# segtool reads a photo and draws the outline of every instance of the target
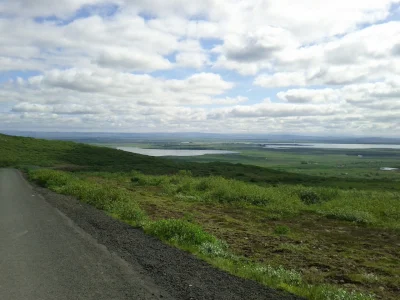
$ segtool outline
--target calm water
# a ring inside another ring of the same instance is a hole
[[[151,156],[199,156],[209,154],[235,154],[239,152],[217,150],[183,150],[167,149],[169,150],[163,149],[145,149],[134,147],[118,147],[117,149],[129,152],[146,155]]]
[[[374,144],[340,144],[318,143],[295,143],[291,144],[287,143],[276,143],[272,144],[265,144],[265,148],[281,149],[282,148],[303,148],[326,149],[400,149],[400,145],[396,145]]]
[[[387,167],[384,167],[380,168],[380,170],[385,171],[396,171],[400,169],[397,168]]]

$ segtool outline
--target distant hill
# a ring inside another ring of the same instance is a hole
[[[0,166],[20,166],[29,165],[49,167],[69,167],[101,170],[106,169],[111,169],[117,171],[148,168],[152,169],[157,168],[168,169],[172,167],[173,163],[169,161],[142,155],[134,154],[114,149],[83,144],[73,142],[48,140],[25,137],[19,137],[0,134]],[[159,172],[162,170],[153,170]]]
[[[209,140],[232,141],[274,142],[317,142],[361,144],[400,144],[400,138],[364,137],[353,137],[345,136],[341,137],[323,136],[311,136],[287,134],[225,134],[203,133],[194,132],[190,133],[115,133],[93,132],[44,132],[22,131],[8,131],[2,132],[10,135],[48,139],[76,141],[95,143],[118,143],[140,141],[160,141],[183,140]]]
[[[400,189],[396,183],[376,180],[354,180],[303,175],[274,170],[251,165],[247,165],[218,162],[202,163],[178,161],[164,158],[153,157],[126,152],[116,149],[66,141],[49,140],[12,136],[0,134],[0,167],[14,167],[22,169],[32,167],[50,167],[74,171],[97,171],[118,172],[137,171],[147,174],[171,174],[176,173],[180,170],[189,170],[195,176],[221,176],[261,185],[276,184],[300,184],[314,186],[327,186],[347,188],[388,189]]]

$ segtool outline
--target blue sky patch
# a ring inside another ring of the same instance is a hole
[[[103,18],[109,18],[114,16],[119,11],[119,6],[114,4],[104,4],[102,5],[88,5],[84,6],[78,10],[71,16],[64,19],[58,17],[53,15],[49,16],[34,17],[34,21],[39,24],[48,22],[56,24],[58,26],[65,26],[71,23],[76,20],[81,19],[87,18],[91,16],[96,15],[100,16]]]
[[[23,79],[27,79],[31,77],[36,76],[41,74],[41,72],[37,71],[7,71],[5,72],[0,72],[0,83],[4,83],[9,81],[11,80],[15,80],[19,77]]]

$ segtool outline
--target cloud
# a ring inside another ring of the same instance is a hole
[[[51,110],[48,106],[40,104],[31,103],[27,103],[23,102],[18,104],[12,108],[12,111],[15,112],[50,112]]]
[[[320,89],[293,89],[283,92],[279,92],[276,97],[282,101],[290,103],[302,105],[305,104],[331,104],[338,105],[343,108],[344,111],[354,111],[358,110],[359,113],[363,113],[371,115],[379,111],[379,115],[383,111],[392,112],[397,110],[400,114],[400,104],[398,100],[400,96],[400,85],[396,85],[395,83],[383,82],[373,83],[347,85],[345,87],[334,89],[330,88]]]
[[[99,56],[96,62],[99,66],[114,68],[119,68],[123,70],[136,71],[146,71],[163,70],[170,69],[172,66],[171,62],[159,55],[148,54],[133,50],[129,51],[115,50],[104,50]]]
[[[53,15],[60,16],[64,17],[74,13],[77,10],[83,6],[90,5],[101,4],[104,0],[60,0],[56,2],[49,0],[29,1],[31,0],[14,0],[10,1],[4,1],[0,2],[0,11],[6,14],[15,15],[31,16],[36,17]]]
[[[53,106],[49,105],[35,104],[24,102],[16,104],[12,109],[13,112],[34,113],[44,113],[63,114],[67,115],[69,114],[73,115],[96,114],[103,114],[108,111],[100,107],[90,107],[82,105],[76,104],[67,104],[69,105],[58,104]]]
[[[400,44],[397,44],[393,46],[392,50],[392,54],[396,56],[400,56]]]
[[[255,78],[254,83],[255,85],[268,88],[271,87],[277,87],[300,86],[305,86],[307,81],[305,73],[299,72],[283,72],[281,73],[275,73],[271,75],[261,75]]]
[[[209,115],[212,118],[250,118],[269,117],[282,118],[300,116],[319,116],[330,115],[338,113],[340,110],[339,108],[332,105],[327,105],[323,106],[319,105],[304,105],[300,106],[291,104],[273,103],[269,101],[265,101],[258,104],[243,106],[236,106],[232,108],[217,110]]]
[[[197,106],[202,105],[243,101],[244,97],[230,98],[213,98],[223,94],[234,87],[233,83],[223,80],[220,75],[212,73],[196,73],[182,80],[157,78],[149,75],[125,73],[102,68],[95,69],[80,69],[54,70],[46,72],[42,75],[34,76],[26,80],[19,80],[7,88],[9,94],[5,95],[9,100],[32,103],[49,104],[57,105],[65,101],[72,106],[83,103],[90,105],[105,105],[109,111],[118,114],[128,113],[140,106],[159,106],[192,105]],[[19,93],[13,93],[18,87]],[[64,111],[57,110],[58,114]]]
[[[400,23],[396,22],[390,22],[386,23],[374,25],[354,32],[349,33],[339,39],[320,43],[315,45],[296,48],[288,48],[278,54],[276,60],[274,74],[262,74],[257,77],[254,82],[257,85],[267,87],[305,86],[306,85],[339,85],[380,80],[392,77],[397,73],[397,66],[399,62],[399,58],[393,55],[397,40],[400,39]]]
[[[293,43],[293,37],[291,37],[290,33],[280,28],[270,27],[264,28],[253,32],[249,32],[239,35],[232,34],[226,37],[224,44],[220,47],[219,51],[229,59],[240,62],[249,62],[260,61],[273,58],[274,54],[288,46],[288,44]]]
[[[233,98],[232,97],[220,98],[214,98],[213,100],[213,104],[222,105],[230,105],[242,103],[247,102],[250,100],[246,97],[240,96],[238,96]]]
[[[0,72],[11,71],[21,71],[36,70],[40,68],[41,64],[37,62],[28,60],[20,59],[19,58],[15,59],[7,57],[0,57]]]
[[[231,89],[234,85],[233,83],[224,81],[220,75],[212,73],[206,73],[202,73],[194,74],[188,78],[184,81],[168,81],[167,84],[172,90],[187,90],[192,93],[202,93],[212,95],[217,95],[222,93],[227,90]]]
[[[285,92],[280,92],[277,94],[277,98],[282,101],[293,103],[337,103],[339,99],[339,94],[337,90],[331,89],[314,90],[310,89],[298,89],[296,90],[289,90]]]
[[[204,65],[208,63],[208,58],[206,54],[200,53],[184,52],[182,52],[176,55],[176,61],[178,65],[179,66],[189,68],[199,69],[203,67]]]
[[[145,131],[290,132],[345,132],[376,134],[400,131],[399,114],[400,80],[398,75],[400,68],[400,22],[395,19],[393,9],[400,0],[328,1],[305,0],[298,3],[293,1],[251,0],[247,1],[227,0],[184,1],[180,0],[68,0],[52,1],[2,0],[0,4],[0,34],[2,42],[0,49],[0,128],[29,128],[66,130]]]

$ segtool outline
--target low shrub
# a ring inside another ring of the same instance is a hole
[[[166,180],[166,177],[164,176],[157,176],[145,175],[141,173],[137,172],[132,172],[131,182],[134,184],[144,186],[159,186],[163,184]]]
[[[274,233],[280,235],[285,235],[290,233],[290,228],[288,226],[284,225],[277,225],[274,229]]]
[[[204,231],[201,226],[188,222],[184,220],[176,219],[164,219],[159,221],[149,222],[145,227],[145,232],[166,241],[182,245],[193,246],[199,246],[205,243],[217,243],[217,239],[212,235]]]
[[[188,177],[192,177],[192,172],[189,170],[179,170],[177,174],[179,176],[183,176],[183,177],[187,176]]]
[[[311,190],[302,190],[299,195],[300,199],[304,204],[308,205],[317,204],[321,202],[321,200],[318,194],[315,192]]]
[[[55,187],[64,185],[74,180],[73,176],[67,173],[61,171],[46,169],[37,169],[39,170],[30,171],[28,174],[31,180],[32,180],[41,186],[46,187]]]
[[[200,253],[207,256],[208,257],[221,257],[226,258],[231,257],[231,254],[227,251],[228,247],[227,243],[221,242],[205,242],[200,245],[199,249]]]
[[[115,215],[122,220],[129,221],[133,225],[138,227],[142,227],[147,223],[148,219],[146,214],[139,206],[136,202],[130,201],[118,201],[110,204],[107,210],[111,213]]]
[[[325,202],[330,201],[335,199],[340,196],[339,189],[337,188],[314,188],[316,189],[321,200],[321,201]]]
[[[52,189],[59,193],[71,195],[86,203],[91,205],[99,209],[107,211],[107,208],[114,202],[123,202],[127,196],[122,192],[117,189],[104,187],[100,185],[95,183],[91,183],[81,180],[76,180],[63,186]]]
[[[288,270],[281,266],[276,268],[269,265],[264,266],[259,264],[248,264],[241,267],[238,274],[243,274],[258,281],[271,286],[278,286],[282,284],[297,285],[301,284],[302,280],[302,274],[294,270]]]
[[[319,299],[330,300],[374,300],[375,296],[371,294],[367,294],[354,291],[348,291],[344,289],[326,285],[324,286],[315,286],[311,289],[309,298],[317,300]]]
[[[318,212],[322,214],[328,218],[347,221],[363,224],[372,224],[376,223],[376,219],[372,214],[368,212],[352,210],[348,209],[344,209],[336,208],[338,209],[334,209],[327,211],[320,211]]]
[[[92,182],[85,181],[65,172],[45,169],[32,171],[29,174],[31,179],[44,186],[49,188],[54,191],[59,193],[73,196],[84,202],[93,206],[99,209],[104,210],[115,215],[122,220],[129,221],[134,225],[141,226],[147,221],[147,217],[145,213],[134,200],[130,194],[125,190],[114,187],[105,186]]]

